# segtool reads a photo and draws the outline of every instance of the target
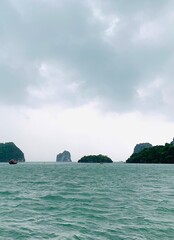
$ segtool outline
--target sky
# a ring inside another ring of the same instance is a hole
[[[109,156],[114,161],[124,161],[131,155],[136,144],[146,142],[156,145],[164,144],[172,141],[174,134],[174,115],[173,111],[174,103],[174,83],[173,79],[174,71],[174,0],[149,0],[143,1],[135,0],[26,0],[0,0],[0,142],[14,142],[24,153],[27,162],[34,161],[55,161],[57,154],[66,150],[70,151],[73,162],[77,161],[85,155],[102,154]]]

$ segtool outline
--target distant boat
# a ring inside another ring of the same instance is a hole
[[[13,159],[12,158],[9,162],[9,164],[17,164],[17,161]]]

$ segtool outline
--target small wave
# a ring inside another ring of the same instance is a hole
[[[13,195],[14,193],[15,192],[7,191],[2,191],[1,190],[0,195],[7,195],[5,196],[9,195]]]

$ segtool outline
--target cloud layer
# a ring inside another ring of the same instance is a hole
[[[143,3],[137,0],[129,1],[97,0],[92,1],[68,0],[51,1],[43,0],[2,0],[0,4],[0,80],[1,87],[0,92],[1,103],[10,104],[21,104],[33,106],[52,103],[57,104],[83,104],[89,101],[95,101],[108,108],[115,111],[124,111],[136,109],[147,109],[151,110],[155,109],[169,113],[167,110],[173,105],[174,99],[172,94],[174,86],[172,81],[173,71],[173,34],[174,5],[173,1],[147,1]]]

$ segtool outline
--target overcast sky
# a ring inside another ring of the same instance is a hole
[[[154,145],[164,144],[171,141],[174,136],[174,47],[174,0],[169,0],[32,0],[0,0],[0,142],[13,142],[24,152],[26,161],[55,161],[57,154],[65,150],[70,151],[74,162],[83,156],[90,154],[102,154],[107,155],[115,161],[126,160],[131,154],[136,143],[149,142]]]

